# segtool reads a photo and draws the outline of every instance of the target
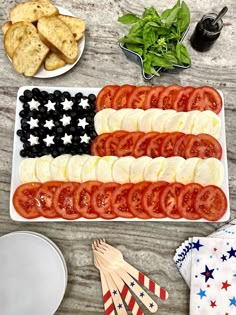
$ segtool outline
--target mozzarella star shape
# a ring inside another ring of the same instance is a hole
[[[85,108],[89,107],[89,105],[87,99],[81,99],[80,104],[79,102],[79,107],[80,105],[83,109],[87,109]]]
[[[86,133],[82,136],[80,136],[81,142],[82,143],[89,143],[90,138],[91,139]]]
[[[45,103],[45,107],[47,107],[48,111],[53,110],[55,110],[55,107],[56,103],[51,102],[51,101],[50,99],[46,105]]]
[[[49,129],[50,131],[54,125],[54,124],[53,120],[46,120],[45,125],[44,123],[44,127]]]
[[[79,121],[78,126],[83,128],[84,130],[86,126],[90,124],[86,121],[86,118],[82,118],[84,119],[79,119]]]
[[[59,120],[62,122],[63,126],[66,126],[70,124],[71,118],[70,116],[63,115],[63,117]]]
[[[46,146],[52,146],[50,145],[54,144],[54,140],[53,142],[54,136],[51,136],[47,135],[46,138],[43,139],[43,140],[46,144]]]
[[[30,102],[27,103],[30,105],[30,110],[34,110],[32,109],[38,110],[38,108],[40,104],[39,102],[34,100],[33,98]]]
[[[68,144],[71,143],[72,137],[72,135],[68,135],[66,132],[64,137],[62,137],[62,139],[64,144]]]
[[[30,129],[32,129],[36,127],[38,127],[38,119],[34,119],[32,116],[29,121],[26,122],[30,125]]]
[[[68,100],[69,99],[65,99],[65,101],[61,103],[63,105],[63,109],[66,110],[68,110],[72,108],[73,104],[73,102]]]
[[[34,136],[31,134],[30,133],[29,141],[31,146],[39,144],[39,137]]]

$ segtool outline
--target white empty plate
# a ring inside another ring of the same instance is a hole
[[[0,306],[2,315],[54,315],[62,300],[65,292],[67,281],[67,274],[61,254],[53,243],[38,235],[25,232],[16,232],[6,235],[0,238]]]

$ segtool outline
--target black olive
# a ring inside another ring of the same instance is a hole
[[[24,157],[28,156],[27,155],[25,150],[21,150],[20,152],[20,156],[24,158]]]
[[[60,104],[61,103],[65,101],[65,96],[63,95],[61,95],[59,99]]]
[[[46,113],[47,109],[45,106],[41,105],[38,107],[39,112],[44,113]]]
[[[19,113],[19,116],[23,118],[27,117],[27,112],[25,110],[21,110]]]
[[[23,103],[27,102],[27,100],[26,100],[24,95],[21,95],[19,98],[19,100]]]
[[[24,91],[24,95],[26,99],[26,101],[31,101],[33,97],[32,91],[31,91],[27,89],[27,90]]]
[[[69,132],[73,134],[74,133],[76,132],[76,126],[75,128],[72,124],[70,127],[69,125]]]
[[[97,97],[93,94],[89,94],[88,96],[88,100],[92,102],[95,102],[96,98]]]
[[[54,97],[57,99],[59,99],[61,95],[61,92],[59,90],[55,90],[54,93]]]
[[[23,109],[25,110],[29,110],[30,107],[28,103],[24,103],[26,104],[23,104]]]
[[[41,96],[43,99],[47,99],[48,101],[48,92],[47,91],[43,91],[41,92]]]
[[[53,150],[52,153],[52,155],[54,158],[58,156],[59,154],[57,150]]]
[[[65,147],[63,146],[59,146],[58,149],[58,153],[61,154],[65,153]]]
[[[21,142],[26,142],[27,140],[25,136],[21,136],[20,138]]]
[[[25,149],[29,149],[30,147],[30,143],[28,142],[24,142],[23,147]]]
[[[55,100],[55,98],[54,94],[50,93],[49,92],[48,99],[52,102],[56,101]]]
[[[21,124],[22,129],[25,131],[26,131],[30,129],[30,127],[28,123],[25,123]]]
[[[62,127],[58,127],[56,130],[58,134],[63,134],[64,133],[64,129]]]
[[[18,129],[16,133],[20,138],[23,134],[23,131],[24,130],[20,129],[19,130]]]
[[[84,95],[80,92],[79,92],[75,94],[75,99],[77,99],[77,100],[82,98],[83,96]]]
[[[68,98],[66,99],[71,100],[71,94],[67,91],[66,91],[61,94],[65,97],[63,98]]]

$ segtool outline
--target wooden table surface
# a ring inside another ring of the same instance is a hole
[[[3,50],[3,34],[0,35],[0,224],[0,235],[19,230],[31,230],[44,234],[53,240],[61,249],[68,265],[69,277],[68,285],[64,300],[56,313],[58,315],[94,315],[103,314],[103,308],[99,274],[93,264],[91,245],[94,239],[105,238],[109,242],[122,250],[127,260],[145,273],[168,290],[170,295],[168,301],[160,302],[159,314],[165,315],[170,314],[187,315],[189,311],[189,289],[175,268],[172,258],[178,245],[190,236],[206,236],[217,228],[220,224],[204,223],[126,222],[46,223],[21,223],[13,222],[9,216],[9,202],[16,96],[19,87],[26,85],[77,87],[102,87],[107,84],[166,85],[176,83],[182,85],[211,85],[223,91],[225,99],[225,108],[230,197],[231,209],[231,219],[235,218],[236,198],[236,138],[235,129],[236,113],[235,109],[236,91],[236,43],[235,39],[236,9],[236,2],[232,0],[225,0],[223,4],[228,6],[229,10],[224,20],[225,26],[219,39],[212,50],[207,53],[198,53],[189,46],[189,39],[196,23],[205,12],[217,12],[223,5],[221,0],[210,1],[186,0],[191,10],[191,29],[185,41],[189,48],[192,59],[192,68],[177,74],[166,74],[149,82],[144,82],[138,66],[132,62],[128,62],[117,44],[117,39],[123,35],[127,28],[117,22],[117,17],[129,11],[141,14],[144,7],[158,4],[160,12],[167,7],[174,5],[175,0],[161,0],[157,1],[147,0],[132,1],[124,0],[114,1],[102,0],[98,1],[92,0],[69,1],[55,0],[55,4],[69,10],[75,15],[85,20],[87,25],[85,50],[79,62],[71,71],[57,78],[47,79],[26,78],[17,74],[13,69]],[[8,13],[17,1],[2,0],[0,20],[1,24],[7,19]]]

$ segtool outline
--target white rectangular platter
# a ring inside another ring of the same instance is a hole
[[[48,92],[52,92],[56,90],[63,91],[68,91],[73,97],[77,92],[82,92],[87,97],[90,93],[97,95],[101,88],[86,88],[78,87],[74,88],[68,87],[56,87],[34,86],[24,86],[18,89],[16,108],[15,120],[14,139],[13,147],[12,168],[11,187],[10,196],[10,215],[11,219],[15,221],[28,222],[72,222],[76,221],[78,222],[87,221],[91,222],[98,221],[108,221],[101,218],[90,220],[84,218],[80,218],[72,221],[59,218],[53,219],[49,219],[41,217],[34,219],[26,219],[22,217],[18,214],[14,208],[12,201],[13,195],[16,189],[21,183],[19,177],[19,166],[22,159],[19,153],[22,148],[22,144],[19,138],[16,134],[17,129],[21,129],[19,112],[22,110],[22,104],[19,100],[19,96],[23,94],[26,89],[32,89],[36,87],[40,89]],[[219,91],[223,101],[223,106],[219,116],[222,126],[221,135],[219,141],[222,147],[223,152],[221,161],[222,161],[224,168],[224,179],[222,187],[221,187],[225,194],[227,199],[227,210],[224,216],[216,222],[224,222],[230,219],[230,204],[229,193],[228,172],[227,157],[226,142],[225,125],[224,106],[224,102],[223,93]],[[203,219],[191,221],[192,220],[180,219],[176,220],[168,218],[158,219],[152,219],[144,220],[147,221],[160,221],[183,222],[210,222]],[[137,218],[132,219],[116,218],[111,221],[144,221]]]

